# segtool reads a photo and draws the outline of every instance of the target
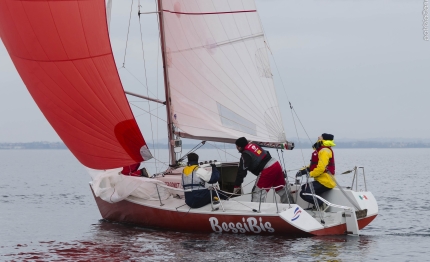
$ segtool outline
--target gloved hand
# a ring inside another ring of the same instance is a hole
[[[216,168],[216,165],[212,163],[212,164],[209,165],[213,168]]]
[[[237,194],[241,193],[242,190],[240,189],[242,189],[241,186],[235,186],[233,192],[233,194]]]
[[[301,175],[306,175],[309,171],[309,167],[306,167],[301,169],[296,173],[296,177],[303,176]]]

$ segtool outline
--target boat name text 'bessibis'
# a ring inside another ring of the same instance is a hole
[[[232,222],[226,223],[228,222],[222,222],[221,225],[216,217],[209,217],[209,221],[213,231],[219,233],[232,231],[230,232],[234,233],[242,233],[251,232],[256,233],[267,232],[272,233],[276,231],[271,227],[271,223],[267,222],[263,223],[262,218],[257,219],[253,217],[248,217],[245,222],[245,218],[242,218],[242,222],[237,222],[236,224]]]

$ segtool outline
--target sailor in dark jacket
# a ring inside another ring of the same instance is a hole
[[[278,161],[271,157],[270,153],[259,146],[250,142],[244,137],[237,139],[235,143],[238,150],[241,154],[241,157],[235,183],[234,185],[235,189],[234,192],[240,191],[241,185],[248,171],[257,176],[255,185],[253,189],[252,202],[259,202],[261,197],[261,201],[264,202],[268,191],[273,187],[282,186],[275,189],[276,193],[280,196],[282,203],[288,203],[288,195],[284,187],[286,186],[285,178],[281,167]]]
[[[219,182],[220,174],[215,165],[216,164],[211,164],[212,170],[208,172],[206,169],[199,167],[198,162],[198,155],[194,153],[190,153],[188,156],[188,161],[187,166],[183,169],[182,176],[182,183],[184,190],[192,189],[193,190],[189,192],[185,192],[185,203],[192,208],[200,208],[212,202],[210,190],[205,187],[205,183],[213,184]],[[212,192],[213,197],[216,197],[216,193]],[[224,197],[220,195],[221,198],[225,198]]]

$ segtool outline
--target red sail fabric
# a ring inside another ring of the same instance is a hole
[[[138,127],[125,96],[116,67],[111,49],[107,26],[104,0],[0,0],[0,36],[9,53],[16,68],[33,98],[49,122],[71,151],[83,165],[96,169],[106,169],[120,167],[143,161],[140,150],[146,144]]]

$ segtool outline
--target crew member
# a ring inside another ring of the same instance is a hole
[[[198,162],[199,157],[196,153],[191,153],[187,155],[188,161],[187,166],[183,169],[182,176],[182,183],[184,190],[192,189],[193,190],[189,192],[185,192],[185,203],[192,208],[200,208],[212,202],[211,194],[209,189],[205,188],[205,183],[213,184],[219,182],[220,174],[215,165],[216,164],[211,164],[212,170],[208,171],[205,169],[199,167]],[[213,192],[213,200],[218,201],[217,197],[215,192]]]
[[[285,188],[286,184],[284,175],[280,163],[275,159],[271,157],[270,153],[254,143],[249,143],[245,137],[241,137],[235,141],[237,150],[241,153],[241,157],[237,174],[234,186],[234,192],[240,192],[241,186],[248,170],[249,171],[258,177],[257,178],[252,193],[252,202],[259,202],[260,200],[265,203],[267,193],[271,187],[282,186],[274,189],[280,197],[282,203],[288,203],[288,195]],[[292,203],[292,198],[290,198],[290,203]]]
[[[145,167],[139,170],[138,169],[140,165],[140,163],[136,163],[126,166],[124,166],[121,172],[121,174],[128,176],[135,176],[140,177],[140,176],[144,177],[148,177],[148,174]]]
[[[310,171],[309,175],[315,179],[311,182],[314,189],[315,194],[321,196],[321,194],[330,190],[336,186],[336,183],[333,177],[335,173],[335,160],[334,153],[332,149],[335,145],[334,141],[334,136],[330,134],[324,133],[318,137],[318,141],[313,145],[314,151],[311,158],[310,165],[308,171]],[[307,183],[301,187],[300,197],[305,201],[314,204],[314,199],[312,195],[302,195],[305,193],[311,194],[311,190],[309,184]],[[303,169],[296,174],[296,176],[307,174],[307,170]],[[319,206],[323,207],[323,203],[321,200],[317,199]]]

